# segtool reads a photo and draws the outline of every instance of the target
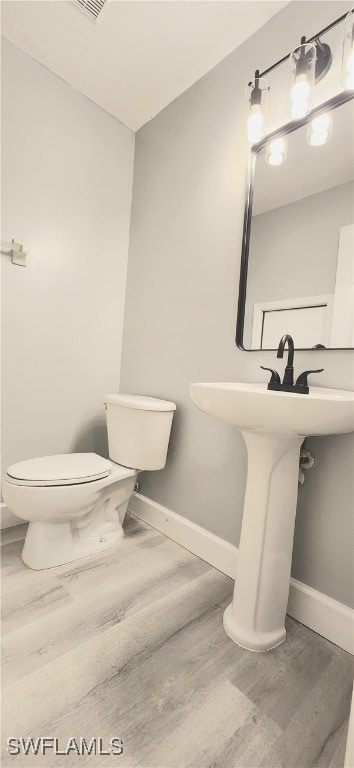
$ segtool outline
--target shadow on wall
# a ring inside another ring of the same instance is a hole
[[[73,439],[70,451],[79,453],[92,452],[96,453],[101,456],[108,458],[108,443],[106,421],[104,414],[102,417],[98,417],[88,420],[80,429],[77,434]]]

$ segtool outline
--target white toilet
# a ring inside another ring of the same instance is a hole
[[[110,461],[93,453],[82,453],[43,457],[21,462],[9,467],[3,481],[3,494],[6,505],[17,517],[30,522],[22,553],[22,561],[31,568],[37,570],[64,564],[109,548],[121,540],[124,536],[122,527],[129,499],[133,492],[138,470],[161,470],[165,465],[173,414],[176,407],[174,403],[153,398],[133,395],[108,395],[105,400]]]

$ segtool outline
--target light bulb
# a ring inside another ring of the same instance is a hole
[[[286,157],[286,143],[284,138],[280,137],[275,139],[270,143],[266,153],[266,161],[269,165],[274,166],[279,166],[285,161]]]
[[[296,80],[292,88],[291,93],[292,102],[297,103],[307,101],[310,94],[310,85],[305,75],[300,75]]]
[[[328,127],[329,129],[331,119],[329,113],[325,113],[313,119],[311,126],[312,131],[317,132],[328,132]]]
[[[274,140],[270,143],[269,148],[270,154],[283,154],[285,150],[285,143],[284,139],[280,137],[280,138]]]
[[[312,146],[320,146],[326,143],[329,139],[331,134],[332,122],[332,118],[330,114],[324,113],[313,119],[309,126],[308,133],[308,143]]]
[[[265,133],[264,128],[264,118],[260,110],[260,105],[252,105],[249,116],[247,120],[247,135],[248,141],[252,144],[257,142],[261,140]]]
[[[305,75],[299,75],[291,90],[291,116],[296,119],[300,118],[306,115],[309,110],[309,104],[308,102],[311,91],[310,85]]]
[[[281,153],[272,153],[268,156],[267,160],[268,164],[272,166],[277,166],[281,165],[284,159],[284,155]]]
[[[311,43],[307,43],[305,37],[301,37],[301,44],[290,54],[289,61],[289,90],[287,112],[293,119],[299,119],[308,114],[311,108],[312,100],[312,90],[315,80],[315,71],[317,51],[316,50],[316,44]]]
[[[328,141],[329,137],[329,132],[327,131],[315,131],[310,134],[309,139],[309,143],[313,146],[320,146],[324,144]]]

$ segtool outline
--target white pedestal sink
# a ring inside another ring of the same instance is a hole
[[[305,436],[337,434],[354,431],[354,392],[311,387],[308,395],[267,390],[267,384],[215,383],[191,384],[191,399],[203,411],[240,429],[246,444],[248,453],[248,474],[238,561],[238,568],[233,600],[224,613],[224,628],[229,637],[240,646],[255,651],[264,651],[279,645],[285,638],[285,618],[288,599],[297,497],[300,447]]]

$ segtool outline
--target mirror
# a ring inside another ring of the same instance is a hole
[[[282,334],[291,333],[296,349],[333,348],[354,348],[354,189],[353,94],[345,91],[300,121],[290,123],[252,148],[245,214],[236,342],[244,350],[277,349]],[[285,160],[279,164],[281,154],[273,153],[273,164],[269,164],[270,143],[280,139],[285,146]],[[320,117],[318,138],[313,146],[308,140],[315,117]],[[328,141],[323,144],[323,126],[332,122],[332,132]]]

